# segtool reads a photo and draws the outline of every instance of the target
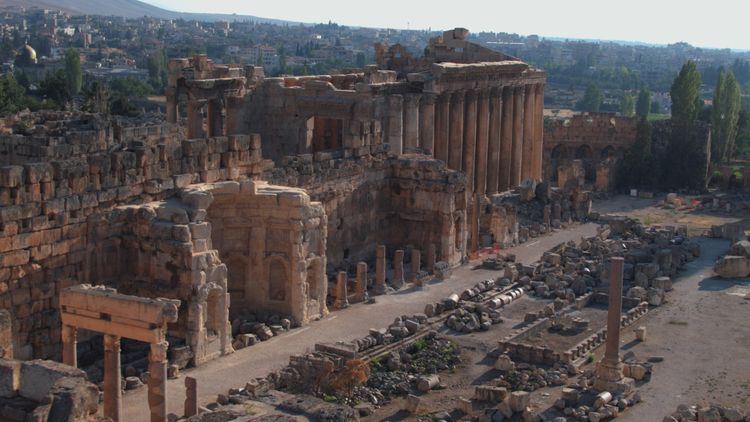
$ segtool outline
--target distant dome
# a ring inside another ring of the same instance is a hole
[[[19,53],[16,58],[16,64],[22,66],[36,64],[37,62],[37,54],[33,47],[27,44],[25,44]]]

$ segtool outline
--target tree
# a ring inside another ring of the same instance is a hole
[[[713,162],[726,162],[730,160],[734,153],[734,145],[737,133],[740,108],[740,91],[739,84],[732,72],[728,72],[720,71],[715,89],[711,116],[712,130],[712,152],[711,157]]]
[[[687,125],[691,125],[697,117],[699,110],[699,104],[700,100],[699,93],[701,82],[701,78],[694,61],[689,60],[682,68],[679,74],[675,79],[673,83],[670,91],[672,102],[672,120],[678,124]]]
[[[355,59],[356,61],[356,66],[359,68],[364,68],[366,64],[366,57],[364,53],[362,52],[358,52]]]
[[[68,92],[71,97],[80,93],[82,86],[83,79],[82,70],[79,53],[75,49],[71,48],[66,51],[65,58],[65,74]]]
[[[653,100],[651,103],[651,107],[650,112],[654,114],[661,114],[661,107],[660,103],[656,100]]]
[[[635,114],[639,117],[648,117],[651,106],[651,94],[649,90],[645,89],[641,89],[639,93],[635,109]]]
[[[58,105],[62,105],[70,100],[70,96],[67,85],[66,74],[64,70],[59,69],[55,72],[48,72],[45,77],[40,83],[40,93],[42,97]]]
[[[25,95],[25,90],[16,80],[12,73],[6,73],[0,77],[0,115],[4,116],[15,113],[26,107],[27,102]]]
[[[598,112],[600,110],[603,100],[603,96],[601,92],[596,83],[590,82],[588,85],[583,97],[577,104],[577,108],[582,111]]]
[[[84,110],[95,113],[109,114],[110,110],[110,92],[107,84],[99,81],[94,81],[91,85],[84,90],[86,101],[84,105]]]
[[[671,132],[664,161],[665,185],[670,188],[680,188],[703,189],[701,185],[705,178],[706,163],[704,159],[703,148],[696,135],[696,121],[700,108],[701,100],[699,94],[701,83],[701,78],[694,63],[691,59],[684,65],[672,85],[670,92],[672,101]]]
[[[629,94],[625,94],[621,97],[619,107],[620,107],[620,111],[623,116],[631,117],[635,114],[633,97]]]
[[[636,136],[635,142],[631,146],[625,154],[620,166],[620,177],[618,177],[624,187],[652,187],[658,179],[658,173],[659,166],[655,165],[654,158],[652,154],[652,127],[645,116],[640,116],[638,120]]]

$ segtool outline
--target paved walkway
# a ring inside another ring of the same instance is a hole
[[[750,324],[747,317],[750,313],[750,301],[743,299],[750,292],[750,279],[726,280],[713,277],[712,264],[719,255],[725,253],[729,245],[726,240],[698,238],[701,248],[701,257],[690,263],[674,284],[674,291],[667,293],[667,303],[651,311],[643,321],[636,325],[647,325],[647,340],[642,343],[633,341],[633,336],[628,331],[621,340],[623,351],[632,351],[642,361],[651,356],[665,356],[665,361],[655,364],[651,381],[638,388],[644,401],[623,414],[616,420],[626,422],[659,421],[676,410],[679,404],[707,404],[711,402],[750,409],[750,361],[747,357],[747,351],[750,346]]]
[[[377,303],[372,305],[358,304],[344,310],[333,312],[326,318],[245,349],[207,363],[199,367],[183,371],[182,375],[188,375],[198,380],[198,393],[200,406],[213,401],[219,393],[225,393],[230,388],[243,387],[249,379],[267,375],[270,371],[281,368],[287,364],[290,355],[303,353],[311,350],[316,342],[347,341],[366,335],[368,328],[383,328],[390,324],[396,316],[422,312],[426,303],[438,300],[473,285],[478,281],[497,276],[497,272],[471,268],[471,265],[455,269],[450,279],[438,284],[433,284],[420,291],[406,290],[385,296],[377,296]],[[583,224],[547,235],[505,251],[516,254],[517,261],[528,264],[539,259],[544,252],[560,243],[596,234],[596,224]],[[124,394],[123,419],[129,422],[148,421],[146,387]],[[182,415],[184,398],[184,377],[168,381],[168,412]]]

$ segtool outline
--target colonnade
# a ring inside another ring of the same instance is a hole
[[[527,83],[527,84],[476,89],[463,89],[437,93],[405,94],[396,101],[390,101],[389,105],[398,105],[391,109],[388,118],[388,140],[393,151],[400,154],[421,151],[447,163],[449,168],[466,172],[469,191],[478,194],[493,194],[513,188],[528,179],[542,180],[542,159],[543,107],[544,83]]]

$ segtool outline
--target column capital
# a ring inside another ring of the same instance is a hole
[[[517,96],[525,96],[526,88],[526,86],[524,85],[519,85],[514,87],[514,94]]]
[[[438,94],[430,92],[423,92],[421,95],[421,103],[423,104],[430,105],[434,105],[436,102],[438,98]]]
[[[167,361],[167,354],[169,343],[165,341],[161,342],[155,343],[150,343],[150,348],[149,361],[154,362],[163,363]]]
[[[418,106],[419,103],[422,96],[421,94],[415,93],[409,93],[404,95],[404,102],[406,106]]]
[[[471,89],[466,91],[465,97],[466,101],[474,101],[478,98],[479,94],[480,91],[475,89]]]
[[[464,102],[466,94],[466,91],[462,90],[457,90],[459,91],[453,91],[451,94],[451,101],[454,102]]]
[[[121,337],[116,335],[104,334],[103,339],[103,345],[105,351],[113,351],[120,352]]]
[[[502,97],[503,89],[503,87],[500,87],[497,86],[490,88],[489,92],[491,97]]]
[[[491,88],[485,88],[478,90],[478,95],[480,100],[483,100],[490,97],[491,95]]]

